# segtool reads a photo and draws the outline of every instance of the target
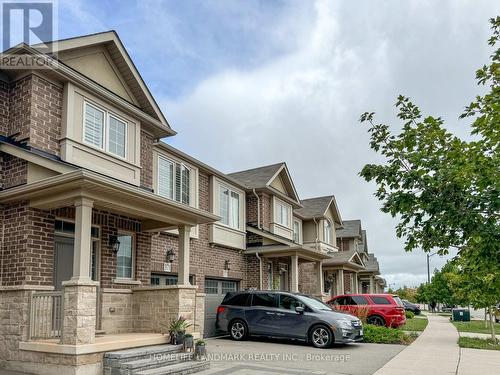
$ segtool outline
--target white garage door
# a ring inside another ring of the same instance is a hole
[[[217,308],[222,301],[226,293],[236,291],[238,290],[238,282],[234,281],[211,279],[205,279],[205,291],[206,295],[205,300],[205,310],[204,333],[204,337],[210,337],[215,336],[215,327]]]

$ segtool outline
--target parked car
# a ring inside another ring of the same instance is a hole
[[[295,293],[268,291],[242,291],[227,293],[221,304],[217,309],[216,324],[216,330],[220,333],[228,333],[233,340],[244,340],[250,336],[261,336],[305,340],[318,348],[326,348],[335,343],[346,343],[363,341],[363,327],[360,319],[348,314],[333,311],[329,306],[318,300],[306,295]]]
[[[414,313],[415,315],[419,315],[421,312],[420,307],[417,305],[408,301],[408,300],[403,299],[401,300],[404,306],[404,308],[406,311],[410,311]]]
[[[383,294],[351,294],[347,295],[340,295],[333,298],[326,303],[336,310],[349,313],[358,316],[366,315],[367,323],[380,326],[393,327],[399,327],[406,323],[405,311],[403,303],[397,295]]]

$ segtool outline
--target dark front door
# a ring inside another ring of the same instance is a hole
[[[61,237],[57,236],[55,239],[54,271],[54,282],[55,290],[62,290],[62,282],[65,281],[70,280],[73,274],[74,238],[65,237]]]

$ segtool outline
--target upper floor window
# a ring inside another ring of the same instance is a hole
[[[190,169],[182,163],[172,161],[159,155],[158,160],[158,194],[162,196],[188,205],[190,201]]]
[[[293,223],[293,241],[296,243],[300,243],[300,221],[296,220],[294,220]]]
[[[221,222],[226,225],[238,229],[240,225],[239,221],[239,213],[240,197],[238,193],[220,184],[219,191],[219,216],[221,216]]]
[[[323,238],[325,243],[332,244],[333,235],[332,230],[332,226],[330,221],[325,219],[323,222]]]
[[[116,116],[85,101],[84,106],[84,133],[83,138],[86,143],[123,158],[126,158],[126,145],[127,123]]]
[[[277,201],[275,204],[275,221],[279,224],[286,227],[290,228],[290,206],[281,202]]]

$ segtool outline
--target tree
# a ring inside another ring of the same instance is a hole
[[[402,125],[400,134],[393,133],[388,125],[374,122],[374,112],[362,114],[360,122],[369,123],[370,147],[385,158],[385,164],[366,164],[359,174],[367,181],[374,181],[377,185],[375,196],[382,201],[382,211],[400,219],[396,229],[397,237],[405,237],[405,251],[411,251],[420,247],[424,252],[436,251],[440,254],[447,254],[450,248],[457,248],[459,269],[469,290],[465,293],[476,307],[490,307],[500,300],[500,194],[500,49],[496,49],[491,56],[491,61],[476,72],[477,83],[489,91],[482,96],[477,96],[460,117],[472,120],[470,140],[463,140],[446,130],[443,120],[439,117],[423,116],[419,108],[404,96],[399,96],[396,105]],[[488,42],[495,49],[500,37],[500,16],[490,20],[493,33]]]

